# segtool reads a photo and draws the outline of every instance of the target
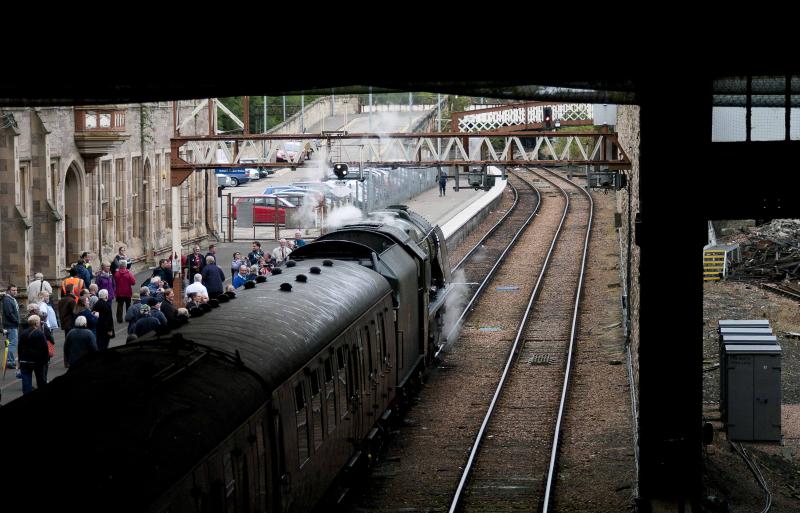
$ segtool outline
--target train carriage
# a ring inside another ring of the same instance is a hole
[[[3,480],[11,501],[45,510],[76,507],[83,511],[309,511],[343,471],[366,463],[405,389],[431,358],[437,325],[449,275],[441,231],[403,208],[392,208],[359,224],[342,228],[292,253],[297,263],[253,288],[239,292],[238,298],[170,333],[149,335],[132,344],[92,355],[46,387],[0,408],[0,425],[14,428],[5,452],[17,469]],[[40,469],[51,450],[57,456],[48,461],[45,480]]]

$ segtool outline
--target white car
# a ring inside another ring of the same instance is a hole
[[[275,173],[275,169],[264,167],[254,167],[252,168],[248,167],[247,170],[252,179],[264,178],[270,175]],[[244,158],[239,161],[243,164],[257,165],[256,163],[262,161],[255,159],[244,159]],[[257,177],[253,172],[257,173]]]
[[[217,174],[216,176],[219,189],[220,188],[222,188],[234,186],[234,184],[230,176]]]
[[[283,144],[283,148],[278,150],[276,154],[276,162],[297,162],[309,159],[313,150],[309,142],[293,141],[287,141]]]

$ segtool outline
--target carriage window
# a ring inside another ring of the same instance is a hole
[[[350,368],[352,373],[351,378],[352,383],[354,388],[359,386],[360,381],[359,378],[359,368],[362,368],[363,364],[362,357],[361,359],[362,352],[360,348],[354,345],[351,354],[352,359]]]
[[[322,423],[321,397],[318,371],[315,368],[310,375],[312,398],[311,409],[312,407],[312,419],[314,443],[315,449],[319,448],[323,441],[324,433]]]
[[[307,416],[305,404],[304,385],[302,381],[295,386],[296,413],[297,431],[298,457],[300,466],[302,466],[309,457],[309,448],[308,435]]]
[[[365,336],[365,340],[368,353],[369,373],[370,379],[373,375],[373,366],[372,349],[371,338],[369,330],[369,325],[364,327]]]
[[[382,333],[380,325],[376,325],[375,329],[376,341],[376,345],[375,347],[377,359],[376,362],[377,363],[376,370],[378,370],[382,368],[385,357],[385,352],[382,343]]]
[[[379,343],[382,348],[382,355],[383,357],[382,364],[384,367],[388,364],[389,358],[387,347],[387,336],[385,328],[384,317],[383,313],[378,313],[378,335]]]
[[[339,347],[337,350],[338,376],[339,384],[339,394],[340,414],[343,419],[347,413],[347,388],[348,384],[347,381],[346,364],[347,360],[345,355],[346,347]]]
[[[233,472],[232,459],[231,453],[227,452],[223,458],[224,468],[225,490],[225,497],[228,498],[235,492],[235,480]]]
[[[329,358],[324,361],[325,393],[326,414],[327,430],[329,434],[335,430],[336,422],[336,398],[332,366],[331,359]]]
[[[257,475],[258,489],[258,495],[257,504],[262,505],[262,509],[266,502],[267,493],[266,486],[266,474],[265,461],[266,457],[265,452],[265,447],[264,426],[260,421],[256,427],[256,443],[257,465],[258,477]]]

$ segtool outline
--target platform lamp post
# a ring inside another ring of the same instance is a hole
[[[437,132],[441,133],[441,94],[437,92]],[[441,138],[437,136],[437,160],[441,160]]]
[[[171,189],[171,196],[172,206],[171,210],[172,218],[171,222],[172,226],[172,253],[170,256],[172,260],[173,280],[172,286],[175,293],[175,303],[176,307],[184,307],[182,288],[183,284],[182,279],[181,256],[181,224],[180,197],[179,186],[173,186]]]
[[[183,286],[182,278],[181,257],[181,207],[179,186],[172,185],[170,188],[171,196],[171,217],[172,251],[170,255],[172,266],[173,275],[172,286],[175,298],[175,307],[184,307],[182,288]],[[178,121],[178,102],[173,102],[173,137],[179,136]],[[176,152],[171,152],[169,160],[165,159],[164,165],[166,169],[166,176],[171,181],[171,160],[179,158]]]

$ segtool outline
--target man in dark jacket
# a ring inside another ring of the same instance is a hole
[[[92,274],[89,263],[90,258],[88,252],[83,252],[80,259],[76,265],[75,269],[78,277],[84,280],[84,287],[88,288],[91,283],[92,278]]]
[[[140,301],[132,305],[127,311],[124,320],[129,323],[127,333],[132,334],[136,322],[141,316],[140,310],[142,306],[146,304],[150,296],[150,289],[146,286],[140,287]]]
[[[167,321],[167,324],[171,327],[175,326],[177,317],[178,309],[174,302],[175,300],[175,295],[173,289],[169,288],[164,290],[164,300],[161,304],[161,311],[164,315]]]
[[[201,254],[201,250],[199,245],[195,245],[193,249],[193,253],[187,257],[187,267],[188,271],[186,275],[190,281],[195,274],[199,274],[202,270],[205,265],[205,257]]]
[[[120,246],[118,250],[118,254],[114,258],[114,259],[111,263],[111,271],[112,277],[116,271],[119,267],[121,261],[126,261],[127,264],[126,248],[124,246]]]
[[[261,248],[261,243],[258,241],[254,241],[252,244],[252,251],[246,256],[249,260],[251,266],[257,264],[260,258],[264,256],[264,252]]]
[[[67,335],[64,346],[64,361],[67,368],[71,367],[87,354],[98,350],[95,335],[88,329],[86,329],[87,322],[85,317],[79,316],[75,321],[75,328]]]
[[[19,361],[22,378],[22,387],[23,395],[33,391],[32,381],[34,373],[36,377],[37,388],[41,388],[45,386],[46,382],[44,375],[44,369],[47,364],[49,359],[47,342],[44,334],[41,329],[41,322],[38,315],[33,315],[28,318],[28,323],[29,327],[22,332],[19,338]]]
[[[98,300],[91,311],[100,313],[97,319],[96,333],[97,333],[96,339],[98,350],[103,350],[107,349],[111,339],[114,335],[114,321],[111,306],[108,301],[108,291],[103,289],[98,292]]]
[[[141,337],[146,334],[157,329],[161,324],[157,318],[150,316],[150,307],[147,305],[142,305],[140,312],[141,312],[141,316],[135,325],[134,333],[137,337]]]
[[[66,294],[61,297],[57,304],[57,308],[60,324],[66,336],[73,327],[74,323],[74,317],[73,312],[76,302],[76,297],[73,293],[73,284],[66,284]]]
[[[156,276],[160,277],[163,286],[172,286],[173,282],[173,273],[171,267],[171,260],[167,259],[160,259],[159,262],[159,267],[153,271],[153,274],[151,278]]]
[[[161,310],[164,300],[162,295],[152,297],[148,298],[146,303],[150,308],[149,315],[159,321],[159,326],[167,326],[168,323],[165,314]]]
[[[205,260],[207,264],[207,257],[212,256],[216,261],[216,244],[210,244],[208,253],[205,256],[206,260]]]
[[[19,307],[16,299],[17,291],[17,287],[10,283],[7,290],[0,301],[2,304],[2,324],[7,333],[9,344],[7,364],[7,368],[15,368],[16,364],[15,356],[18,342],[20,319]]]
[[[199,303],[197,301],[198,292],[190,292],[188,295],[188,300],[185,304],[185,308],[188,310],[198,307]]]
[[[224,272],[216,265],[215,260],[213,256],[206,256],[206,265],[201,274],[203,283],[208,290],[209,298],[214,298],[223,293]]]

